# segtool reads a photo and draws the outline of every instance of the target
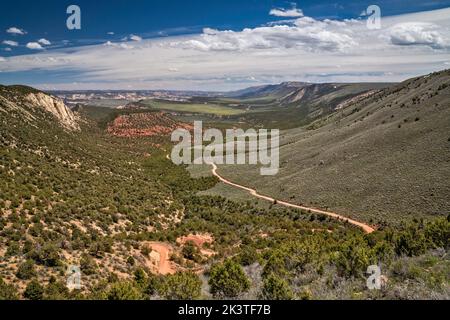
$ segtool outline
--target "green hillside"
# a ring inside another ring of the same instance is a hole
[[[420,217],[434,217],[450,213],[450,81],[450,72],[447,70],[401,83],[335,112],[329,116],[321,118],[307,127],[282,132],[280,155],[281,168],[278,175],[271,177],[262,177],[257,170],[242,166],[221,167],[221,172],[231,179],[254,187],[263,193],[305,204],[335,210],[373,223],[392,222]]]
[[[308,212],[288,209],[275,205],[262,206],[250,199],[231,201],[221,196],[202,195],[217,184],[217,179],[210,177],[191,178],[185,167],[173,165],[166,157],[169,147],[167,136],[151,137],[116,137],[107,133],[106,127],[121,115],[121,111],[104,112],[100,109],[88,107],[79,108],[75,114],[62,105],[56,98],[26,87],[1,87],[0,94],[0,258],[0,299],[108,299],[112,300],[229,298],[256,299],[382,299],[430,298],[444,299],[449,297],[448,262],[442,257],[448,247],[449,221],[444,218],[428,223],[416,221],[401,227],[384,226],[370,235],[343,222]],[[381,292],[367,290],[365,273],[368,265],[381,263],[388,282]],[[69,266],[79,266],[81,271],[81,288],[70,290],[66,287],[67,271]],[[210,240],[202,245],[182,241],[183,237]],[[167,254],[168,261],[154,264],[160,254]],[[50,113],[51,107],[58,105],[60,113]],[[405,277],[409,279],[407,290],[403,289]],[[210,283],[207,288],[201,278]]]

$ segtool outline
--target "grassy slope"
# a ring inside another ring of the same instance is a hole
[[[258,172],[245,166],[222,168],[221,172],[230,179],[255,187],[260,191],[279,197],[314,206],[325,207],[368,221],[372,219],[376,222],[380,220],[397,221],[398,218],[441,215],[450,212],[450,140],[450,87],[442,86],[450,83],[449,70],[438,74],[408,81],[337,113],[321,122],[319,129],[312,131],[297,129],[285,131],[282,138],[281,159],[281,169],[276,177],[261,177]]]

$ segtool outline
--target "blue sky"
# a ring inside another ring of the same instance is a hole
[[[438,1],[399,0],[367,1],[283,1],[253,0],[177,1],[173,0],[137,1],[74,1],[51,0],[35,2],[21,0],[4,2],[0,14],[0,84],[22,83],[40,87],[74,89],[94,86],[99,89],[116,88],[159,88],[228,90],[255,84],[270,83],[287,80],[328,81],[352,81],[399,80],[405,77],[441,68],[448,62],[447,24],[442,22],[446,12],[438,9],[450,8],[450,0]],[[412,60],[425,54],[432,57],[432,63],[422,59],[415,69],[407,69],[403,66],[393,71],[389,64],[373,63],[381,56],[358,51],[366,33],[375,39],[373,46],[381,48],[383,38],[390,49],[408,50]],[[380,6],[386,27],[376,33],[361,28],[365,18],[360,15],[371,3]],[[66,25],[66,7],[76,3],[81,9],[82,30],[67,30]],[[293,73],[291,60],[301,56],[305,63],[297,65],[298,69]],[[360,68],[350,61],[355,55],[361,58]],[[364,58],[371,59],[370,67],[364,69]],[[329,66],[330,57],[337,60],[333,68]],[[305,68],[313,61],[315,69]],[[363,30],[364,35],[358,34],[358,30]],[[431,17],[428,12],[436,12]],[[406,23],[416,23],[412,27]]]

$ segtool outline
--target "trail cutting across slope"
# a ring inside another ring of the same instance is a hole
[[[309,211],[315,213],[326,215],[338,220],[342,221],[347,222],[360,228],[366,233],[371,233],[375,231],[375,229],[369,225],[343,216],[336,213],[313,208],[298,205],[284,201],[275,199],[271,197],[262,195],[260,194],[254,189],[235,183],[228,180],[217,173],[217,167],[214,163],[210,163],[212,166],[212,174],[224,183],[237,188],[247,191],[255,197],[272,202],[276,202],[277,204],[285,206]]]

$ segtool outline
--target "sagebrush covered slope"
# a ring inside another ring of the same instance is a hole
[[[211,188],[217,181],[209,176],[193,180],[183,166],[175,166],[167,158],[167,137],[117,137],[106,132],[108,124],[123,114],[94,108],[79,108],[80,131],[66,128],[59,119],[42,105],[23,105],[22,101],[34,89],[22,87],[18,90],[6,88],[7,101],[18,101],[14,105],[1,102],[0,143],[0,287],[0,299],[188,299],[209,298],[279,299],[422,298],[449,298],[447,253],[449,222],[445,218],[429,223],[417,222],[408,227],[395,230],[385,227],[367,236],[349,225],[316,214],[272,206],[265,209],[253,206],[250,201],[238,203],[220,197],[198,196],[199,192]],[[388,286],[379,292],[367,290],[365,274],[368,264],[383,263],[384,273],[389,279]],[[68,290],[66,283],[69,265],[79,266],[81,271],[81,289]],[[161,269],[162,264],[179,273],[169,275]],[[184,240],[209,239],[205,245]]]
[[[295,129],[282,132],[281,167],[279,174],[273,177],[261,177],[256,170],[241,166],[221,168],[222,172],[228,178],[254,187],[263,193],[309,205],[328,208],[368,221],[380,222],[384,220],[395,221],[399,218],[442,215],[450,212],[450,70],[409,80],[346,106],[329,116],[321,118],[307,128]]]

